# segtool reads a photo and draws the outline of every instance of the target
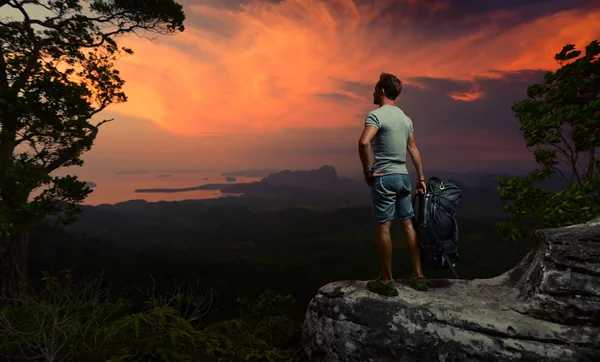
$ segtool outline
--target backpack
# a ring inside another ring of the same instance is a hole
[[[444,181],[436,177],[431,177],[427,183],[427,190],[425,194],[416,194],[412,200],[415,215],[411,220],[419,238],[419,245],[422,263],[432,268],[439,269],[450,269],[455,277],[459,277],[455,269],[456,263],[459,259],[458,226],[456,218],[456,207],[462,194],[462,190],[452,182]]]

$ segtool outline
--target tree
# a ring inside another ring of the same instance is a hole
[[[13,297],[18,295],[27,278],[27,238],[30,227],[52,215],[57,222],[70,223],[80,210],[79,205],[92,190],[74,176],[57,177],[51,173],[62,167],[83,165],[82,154],[91,148],[100,127],[110,120],[93,121],[92,117],[99,113],[112,103],[125,102],[127,98],[122,91],[123,81],[113,63],[121,54],[132,54],[132,50],[118,46],[115,38],[128,34],[172,34],[184,30],[183,22],[185,18],[181,5],[172,0],[0,0],[0,13],[6,16],[0,18],[0,280],[0,293]],[[42,189],[40,196],[32,197],[32,190]]]
[[[515,104],[512,108],[521,125],[520,129],[529,149],[533,149],[534,160],[542,167],[531,172],[525,177],[505,178],[498,179],[500,197],[507,202],[505,209],[511,216],[511,220],[497,224],[506,240],[521,238],[533,227],[558,227],[584,222],[600,215],[600,43],[595,39],[585,49],[585,56],[572,44],[568,44],[554,57],[561,67],[555,71],[546,73],[543,83],[529,86],[527,92],[528,98]],[[539,184],[549,180],[562,180],[565,186],[558,192]],[[525,228],[527,221],[531,226]]]

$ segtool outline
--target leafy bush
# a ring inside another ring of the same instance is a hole
[[[283,296],[268,290],[252,301],[246,298],[239,298],[240,310],[239,318],[203,326],[201,318],[210,312],[213,300],[212,291],[199,295],[194,287],[184,291],[182,284],[176,285],[173,292],[157,291],[155,285],[141,295],[146,299],[141,307],[135,308],[132,301],[124,297],[125,293],[118,293],[113,285],[105,285],[101,278],[87,278],[77,280],[67,271],[58,276],[52,276],[45,272],[39,293],[32,289],[16,303],[7,303],[7,307],[0,310],[0,356],[11,357],[24,357],[51,362],[58,361],[241,361],[297,361],[301,357],[299,345],[293,345],[292,336],[299,331],[299,326],[284,314],[295,302],[291,296]]]
[[[531,171],[526,177],[498,178],[498,190],[502,199],[508,202],[504,208],[511,216],[511,220],[497,224],[505,240],[523,238],[527,232],[542,227],[547,228],[564,226],[585,222],[600,215],[600,43],[596,40],[587,45],[584,56],[571,44],[566,45],[554,58],[562,66],[555,72],[547,72],[542,84],[531,85],[527,90],[528,98],[514,105],[513,109],[521,125],[521,130],[528,148],[533,149],[535,160],[542,168]],[[540,185],[544,181],[560,179],[566,184],[560,191],[553,191]]]
[[[301,351],[300,347],[288,348],[293,344],[292,339],[295,333],[299,332],[299,326],[286,315],[292,310],[295,301],[292,296],[282,296],[271,290],[267,290],[255,299],[251,300],[242,297],[237,300],[240,305],[240,317],[233,320],[217,323],[206,328],[204,341],[208,348],[207,353],[212,354],[220,361],[296,361],[300,359]]]

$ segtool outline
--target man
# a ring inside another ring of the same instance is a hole
[[[379,294],[394,296],[398,294],[391,270],[392,260],[392,242],[390,234],[392,220],[399,220],[404,231],[413,269],[413,273],[410,282],[416,290],[427,291],[427,283],[422,271],[419,249],[417,243],[417,236],[411,221],[414,214],[411,199],[411,185],[406,164],[406,150],[409,153],[418,175],[417,193],[425,193],[426,187],[420,154],[415,141],[412,121],[402,110],[395,105],[395,101],[402,91],[402,83],[395,75],[382,73],[373,93],[373,102],[380,107],[367,114],[364,131],[359,140],[359,153],[366,182],[371,188],[376,226],[376,241],[381,271],[378,278],[367,283],[368,289]],[[374,156],[374,164],[370,165],[370,153],[371,143]]]

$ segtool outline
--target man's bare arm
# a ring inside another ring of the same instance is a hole
[[[423,170],[421,156],[416,144],[414,133],[415,132],[411,132],[408,138],[407,149],[411,157],[414,166],[417,172],[418,180],[424,180],[425,178]]]
[[[378,130],[375,126],[366,126],[363,131],[358,143],[359,153],[360,158],[364,172],[368,171],[371,167],[370,154],[370,143],[373,138],[376,134]]]

